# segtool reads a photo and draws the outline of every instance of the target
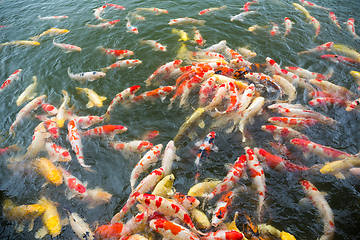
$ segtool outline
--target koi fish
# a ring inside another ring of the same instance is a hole
[[[69,30],[65,29],[54,28],[50,28],[50,29],[45,31],[39,35],[32,37],[29,38],[34,41],[38,41],[44,37],[49,36],[51,37],[61,35],[69,32]]]
[[[189,18],[185,17],[186,18],[181,18],[171,19],[169,23],[167,24],[172,25],[177,25],[194,24],[203,26],[205,22],[205,20],[198,20],[193,18]]]
[[[189,40],[188,35],[184,30],[180,30],[173,28],[172,30],[172,34],[176,34],[180,36],[180,39],[177,41],[187,41]]]
[[[258,0],[253,0],[255,1],[247,2],[245,3],[242,9],[241,7],[241,10],[245,10],[243,11],[245,12],[249,11],[249,7],[251,4],[258,3]]]
[[[324,197],[313,184],[309,181],[305,180],[301,180],[300,183],[304,192],[310,200],[313,205],[317,208],[321,215],[324,223],[324,233],[321,237],[320,239],[333,239],[333,238],[335,231],[335,227],[333,213],[329,205]]]
[[[257,73],[252,72],[245,74],[245,78],[249,79],[255,83],[259,83],[267,87],[269,87],[269,86],[275,90],[279,91],[282,94],[281,92],[282,90],[279,85],[275,82],[273,81],[271,77],[267,75],[262,73]],[[269,90],[272,91],[274,90]]]
[[[179,192],[176,192],[173,196],[174,200],[183,206],[186,210],[191,210],[197,207],[200,203],[200,201],[194,197],[192,196],[187,195]]]
[[[354,23],[355,19],[353,18],[349,18],[347,22],[345,23],[346,25],[347,32],[348,30],[355,39],[360,39],[360,37],[356,34],[355,29],[355,25]]]
[[[117,142],[113,141],[109,142],[110,147],[111,147],[116,150],[121,152],[122,154],[123,155],[128,158],[130,156],[134,154],[140,154],[152,148],[153,146],[153,144],[147,141],[135,140],[133,141],[128,142],[118,141]]]
[[[120,134],[126,131],[127,131],[127,127],[120,125],[103,125],[86,131],[81,133],[81,136],[92,137],[99,137],[106,138],[112,140],[113,140],[115,135],[118,134]]]
[[[37,86],[37,78],[36,76],[32,76],[34,77],[32,78],[34,82],[33,84],[30,84],[18,98],[16,101],[17,106],[18,106],[22,105],[25,101],[30,100],[31,100],[35,97],[37,93],[34,93],[35,90]]]
[[[246,162],[247,160],[245,155],[241,155],[234,163],[232,167],[230,169],[225,178],[221,182],[214,186],[213,190],[208,194],[204,200],[204,202],[207,202],[214,198],[217,195],[224,192],[232,190],[235,186],[236,184],[241,178],[245,173],[246,169]],[[189,196],[190,194],[190,190],[188,194]]]
[[[107,6],[105,5],[102,6],[98,8],[94,9],[94,14],[95,18],[102,21],[106,21],[106,19],[102,19],[101,16],[101,15],[104,11]]]
[[[42,221],[44,225],[44,228],[38,230],[35,235],[35,238],[41,238],[47,234],[47,233],[54,237],[58,236],[61,232],[61,227],[62,229],[60,218],[60,216],[54,203],[50,200],[44,197],[42,197],[38,200],[38,204],[42,205],[45,209],[44,213],[42,215]]]
[[[359,62],[360,62],[360,53],[359,53],[355,50],[348,47],[344,45],[338,44],[334,44],[332,47],[332,48],[336,53],[344,55],[347,57],[351,58],[356,61]]]
[[[86,24],[86,26],[93,28],[111,29],[112,28],[119,22],[121,21],[118,19],[114,20],[104,23],[101,23],[96,25]]]
[[[274,140],[279,141],[283,138],[290,140],[296,138],[300,138],[305,140],[309,140],[309,138],[305,135],[289,127],[284,127],[273,125],[264,125],[260,128],[264,131],[269,133],[273,135]]]
[[[14,134],[15,136],[15,129],[17,125],[27,117],[29,116],[29,115],[32,111],[37,109],[43,102],[43,101],[46,97],[46,95],[43,95],[36,98],[31,101],[21,109],[17,115],[15,120],[12,124],[9,130],[9,134]]]
[[[177,240],[182,240],[180,239],[189,240],[199,240],[199,237],[194,233],[188,229],[184,227],[179,224],[167,220],[163,218],[158,218],[160,219],[156,219],[150,220],[149,225],[153,230],[159,233],[165,238]]]
[[[331,9],[320,6],[308,1],[302,0],[299,1],[301,2],[303,6],[313,7],[314,8],[318,8],[326,10],[330,10]]]
[[[86,190],[87,183],[83,183],[77,178],[68,171],[66,171],[63,167],[59,166],[58,168],[60,169],[61,173],[68,191],[66,191],[66,198],[69,199],[70,199],[74,197],[78,197],[78,198],[82,199],[87,196],[87,188]]]
[[[102,101],[106,100],[108,98],[101,96],[100,96],[93,91],[93,90],[86,88],[82,88],[76,87],[76,88],[80,94],[81,93],[83,92],[86,93],[89,99],[89,101],[86,105],[87,108],[91,108],[95,106],[98,107],[102,107],[103,105]]]
[[[168,14],[168,11],[164,9],[161,9],[152,7],[150,8],[136,8],[136,11],[144,11],[148,12],[157,13],[154,15],[167,14]]]
[[[177,88],[174,86],[164,86],[166,87],[162,87],[155,89],[154,90],[145,92],[137,96],[132,99],[133,102],[137,102],[145,100],[149,101],[153,101],[158,98],[159,98],[163,101],[166,97],[169,94],[174,90]]]
[[[237,49],[242,56],[246,59],[252,58],[257,56],[258,55],[254,52],[250,50],[246,47],[247,48],[240,48],[240,47]]]
[[[145,80],[146,86],[150,86],[152,81],[158,77],[163,75],[163,79],[167,77],[177,68],[181,65],[183,61],[181,60],[175,60],[170,62],[169,62],[161,66],[153,73],[149,76],[147,80]]]
[[[337,121],[331,118],[327,117],[322,114],[309,110],[296,109],[281,108],[278,112],[283,115],[289,117],[308,118],[310,118],[315,119],[324,123],[330,124],[334,124],[338,122]]]
[[[74,80],[81,81],[79,82],[84,83],[86,81],[93,81],[106,76],[106,73],[102,72],[92,71],[94,72],[86,72],[75,74],[70,72],[70,66],[68,69],[68,74],[71,79]]]
[[[310,15],[308,11],[302,6],[297,3],[292,3],[292,4],[296,9],[300,11],[308,18],[310,17]]]
[[[91,230],[88,224],[80,217],[78,213],[73,212],[71,213],[67,211],[68,213],[68,217],[70,225],[75,233],[80,239],[85,240],[91,240],[95,239],[95,235],[94,234]]]
[[[274,155],[270,153],[264,149],[260,148],[254,148],[254,151],[259,159],[264,162],[271,168],[277,171],[287,171],[292,172],[305,171],[309,169],[308,167],[304,166],[297,165],[290,162],[276,155]]]
[[[310,82],[311,83],[325,92],[334,94],[335,96],[342,97],[348,97],[352,98],[357,96],[346,88],[332,83],[328,81],[316,79],[311,79]]]
[[[36,156],[44,146],[45,144],[46,139],[50,137],[52,135],[51,134],[47,132],[44,126],[44,122],[42,122],[35,128],[31,144],[29,145],[27,149],[27,153],[25,154],[25,158],[32,158]]]
[[[249,122],[254,122],[253,117],[258,114],[262,111],[265,100],[263,97],[256,97],[250,105],[242,114],[243,117],[241,119],[239,123],[239,129],[243,136],[242,141],[244,142],[246,141],[246,137],[244,132],[245,128],[245,125]]]
[[[324,97],[318,97],[320,98],[316,98],[308,102],[309,104],[310,105],[316,107],[325,107],[329,105],[335,105],[343,107],[346,107],[348,102],[340,98]],[[355,105],[354,103],[356,102],[353,102],[354,105],[351,106],[356,106]],[[347,111],[349,110],[352,111],[349,108]],[[351,104],[349,105],[350,106],[352,105]],[[325,108],[324,110],[326,110]]]
[[[138,14],[135,12],[129,12],[128,15],[129,16],[133,18],[135,18],[135,20],[140,21],[141,21],[145,20],[145,16],[144,18],[143,16]]]
[[[216,203],[215,209],[214,209],[212,217],[211,224],[214,227],[218,227],[227,217],[228,213],[230,210],[233,199],[236,194],[236,192],[234,191],[228,191],[227,193],[226,191]]]
[[[173,184],[175,180],[175,178],[173,174],[169,174],[164,177],[158,182],[151,194],[163,197],[168,198],[174,195],[174,191]]]
[[[208,218],[204,212],[196,208],[195,208],[189,211],[190,215],[193,220],[194,223],[197,228],[202,229],[209,229],[211,226],[211,224]]]
[[[329,60],[336,63],[343,63],[348,65],[351,66],[355,67],[360,65],[360,62],[351,58],[342,56],[340,55],[324,54],[326,55],[321,55],[321,58]]]
[[[17,70],[10,75],[3,83],[0,88],[0,92],[5,88],[15,81],[18,80],[22,71],[22,69],[19,69]]]
[[[294,73],[301,78],[314,79],[314,78],[316,79],[325,80],[329,79],[332,75],[333,71],[333,69],[331,68],[328,74],[324,75],[319,73],[309,71],[305,69],[298,67],[285,67],[285,69]]]
[[[233,16],[231,16],[230,21],[239,21],[243,22],[245,19],[243,18],[249,15],[257,13],[257,11],[246,11],[244,12],[243,12],[237,15]]]
[[[124,90],[116,95],[111,102],[106,112],[103,116],[103,117],[107,123],[108,122],[110,121],[110,115],[113,111],[116,105],[123,102],[127,99],[129,98],[133,98],[134,94],[140,89],[140,85],[134,85]]]
[[[213,96],[215,91],[217,90],[218,86],[216,83],[216,79],[215,77],[211,77],[209,78],[203,82],[200,88],[199,95],[199,105],[203,107],[204,106],[208,103]]]
[[[20,149],[20,147],[15,144],[4,148],[2,148],[0,150],[0,156],[10,151],[19,151]]]
[[[50,133],[51,137],[55,139],[59,137],[59,128],[56,122],[57,121],[55,121],[51,119],[47,119],[49,118],[37,116],[37,118],[44,122],[44,125],[48,132]]]
[[[280,33],[279,30],[279,28],[277,24],[273,22],[270,22],[273,26],[271,30],[270,31],[271,36],[274,36]]]
[[[329,17],[334,24],[339,27],[340,30],[341,28],[341,27],[338,22],[337,19],[337,18],[333,12],[329,12]]]
[[[349,111],[347,112],[351,111],[357,107],[360,103],[360,98],[357,99],[353,101],[346,107],[346,111]],[[346,103],[345,104],[346,106]]]
[[[118,10],[125,10],[125,7],[124,7],[120,5],[108,3],[105,2],[105,6],[106,5],[110,7],[112,7]]]
[[[134,52],[129,50],[125,50],[113,49],[105,48],[102,46],[96,47],[105,54],[112,57],[117,59],[121,59],[126,57],[131,56],[135,53]]]
[[[8,45],[13,46],[27,46],[25,47],[39,46],[40,44],[39,42],[35,41],[19,40],[15,41],[13,41],[0,44],[0,49],[4,46]]]
[[[250,32],[254,32],[255,35],[257,33],[255,31],[262,29],[264,29],[268,27],[266,26],[263,27],[256,24],[251,26],[246,30]]]
[[[202,165],[207,159],[209,155],[211,150],[215,151],[215,152],[219,150],[215,144],[215,140],[216,134],[215,132],[209,132],[206,137],[203,141],[199,147],[198,153],[196,158],[195,161],[196,169],[195,176],[195,180],[197,181],[200,175],[200,169],[202,166]]]
[[[143,172],[147,170],[150,166],[152,164],[156,163],[158,160],[158,158],[161,153],[163,145],[162,144],[158,144],[148,151],[140,160],[135,166],[131,172],[130,181],[132,192],[134,189],[134,188],[136,181]]]
[[[356,154],[355,156],[347,157],[343,158],[343,159],[330,162],[326,163],[319,171],[324,174],[330,174],[340,179],[345,179],[345,176],[340,172],[348,170],[355,167],[360,166],[360,160],[358,156]]]
[[[284,78],[279,75],[273,75],[272,79],[273,81],[274,82],[279,85],[282,91],[286,94],[288,98],[287,98],[286,102],[291,102],[295,99],[297,95],[297,91],[294,85],[290,83],[287,79]]]
[[[73,52],[78,52],[82,50],[81,48],[75,45],[67,44],[65,44],[55,43],[55,37],[53,40],[53,45],[60,48],[66,52],[66,53]]]
[[[218,11],[226,8],[228,6],[224,5],[220,7],[218,7],[205,9],[200,11],[199,14],[199,15],[203,15],[215,12],[216,11]]]
[[[83,202],[87,202],[88,204],[88,208],[91,209],[92,209],[100,205],[110,202],[110,200],[112,196],[113,195],[109,193],[101,188],[97,187],[94,189],[87,189],[86,194],[82,200]]]
[[[100,70],[105,72],[111,69],[118,68],[131,68],[140,64],[142,64],[142,61],[137,59],[129,59],[125,60],[122,60],[118,61],[111,65],[105,68],[103,68]]]
[[[155,51],[166,51],[166,46],[161,45],[160,43],[154,40],[142,40],[141,38],[140,42],[143,44],[146,44],[151,46],[153,47]]]
[[[305,118],[296,118],[278,117],[272,117],[268,119],[269,122],[279,126],[285,127],[289,127],[297,129],[307,128],[313,126],[318,123],[319,123],[319,121],[315,119]]]
[[[320,32],[321,26],[318,20],[315,18],[311,16],[308,17],[308,18],[311,24],[312,24],[316,31],[315,37],[314,38],[318,36],[319,32]]]
[[[146,227],[148,227],[148,221],[149,217],[151,217],[155,214],[150,213],[145,207],[141,206],[145,209],[144,212],[139,213],[135,216],[134,216],[123,225],[123,228],[121,234],[123,236],[122,238],[130,239],[130,235],[131,235],[138,232],[143,230]],[[139,210],[141,209],[138,206]]]
[[[191,187],[188,192],[187,195],[197,197],[203,197],[209,194],[214,190],[216,186],[220,184],[223,181],[215,180],[210,180],[208,179],[203,182],[198,183]]]
[[[360,72],[354,71],[350,71],[350,73],[352,76],[356,81],[359,86],[360,84]]]
[[[14,221],[17,222],[16,231],[18,232],[22,232],[24,228],[24,223],[28,221],[30,221],[29,227],[29,231],[33,230],[34,221],[35,219],[43,214],[46,208],[42,205],[38,204],[22,205],[18,206],[13,203],[10,199],[5,199],[3,203],[3,211],[4,217],[10,221]]]
[[[315,91],[315,89],[306,79],[300,78],[295,74],[286,70],[287,69],[280,69],[275,72],[275,74],[277,74],[281,76],[291,82],[293,85],[298,86],[304,88],[308,91],[310,92]]]
[[[227,240],[236,239],[238,240],[245,239],[244,234],[235,230],[218,230],[215,232],[209,232],[204,236],[201,237],[202,240],[210,240],[225,239]]]
[[[37,17],[41,20],[63,20],[68,18],[69,17],[64,15],[60,16],[54,16],[40,17],[40,15]]]
[[[58,161],[65,162],[70,162],[71,160],[71,156],[68,150],[50,141],[46,141],[44,146],[45,148],[45,149],[49,155],[52,162]]]
[[[288,35],[290,32],[291,31],[293,22],[287,17],[284,18],[285,32],[284,37]]]
[[[130,21],[127,17],[126,29],[127,27],[127,32],[134,33],[134,34],[138,34],[138,29],[134,26],[132,26]]]
[[[68,124],[68,139],[72,147],[72,148],[76,155],[78,161],[80,165],[86,169],[86,170],[90,169],[91,166],[84,163],[83,148],[79,131],[77,124],[75,120],[71,120]]]
[[[167,143],[162,159],[162,167],[164,170],[164,175],[169,175],[171,172],[172,166],[174,159],[179,160],[179,158],[176,154],[176,148],[173,140],[171,140]]]
[[[98,226],[95,231],[96,236],[100,236],[99,237],[104,239],[111,238],[117,238],[121,237],[121,233],[123,229],[123,224],[121,223],[113,223],[115,224],[110,224]]]

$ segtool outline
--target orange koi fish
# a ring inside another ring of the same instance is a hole
[[[174,90],[176,89],[176,86],[164,86],[166,87],[162,87],[149,91],[145,92],[133,98],[132,101],[138,103],[136,102],[145,101],[154,101],[159,98],[160,98],[162,102],[166,97],[168,95]]]
[[[123,224],[121,223],[113,223],[115,224],[110,224],[98,226],[95,231],[96,236],[100,237],[102,239],[108,239],[108,238],[112,239],[119,238],[121,237],[121,233],[123,229]]]
[[[81,136],[93,137],[97,137],[106,138],[112,140],[113,140],[116,134],[120,134],[126,131],[127,131],[127,127],[120,125],[104,125],[102,126],[96,127],[96,128],[85,131],[80,133]]]

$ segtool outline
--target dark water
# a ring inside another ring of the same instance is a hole
[[[17,69],[23,69],[21,77],[0,94],[0,116],[1,148],[17,143],[22,149],[19,153],[24,153],[30,144],[34,129],[40,121],[31,118],[18,125],[14,139],[7,135],[8,130],[22,106],[16,106],[16,99],[32,81],[32,76],[38,76],[37,94],[47,94],[47,102],[59,107],[62,101],[61,89],[67,90],[71,98],[70,103],[77,115],[103,115],[114,95],[135,84],[141,84],[140,93],[151,89],[145,87],[144,81],[160,66],[175,59],[179,47],[178,36],[171,33],[170,18],[191,17],[206,20],[205,26],[197,26],[208,47],[224,39],[231,49],[247,46],[258,54],[251,62],[265,63],[265,57],[270,57],[283,66],[297,66],[324,74],[330,66],[335,70],[330,81],[356,92],[358,87],[349,72],[358,69],[345,65],[332,63],[320,58],[318,54],[310,54],[299,57],[297,53],[329,41],[346,45],[360,51],[360,46],[345,29],[344,23],[350,17],[355,18],[355,24],[359,22],[360,5],[358,1],[335,1],[327,0],[313,2],[332,9],[344,29],[340,30],[331,23],[327,12],[321,9],[306,8],[322,24],[319,36],[314,39],[314,27],[307,23],[305,16],[291,5],[294,1],[276,0],[271,1],[259,0],[259,4],[251,6],[251,10],[258,10],[257,14],[246,17],[244,22],[230,21],[230,16],[238,14],[245,1],[133,1],[111,2],[125,6],[125,12],[107,8],[102,16],[110,20],[117,19],[122,20],[110,30],[90,29],[85,24],[98,24],[92,9],[100,7],[104,1],[13,1],[0,2],[0,25],[7,26],[0,29],[0,43],[16,40],[26,40],[52,27],[64,28],[70,30],[68,34],[56,37],[56,42],[70,43],[82,47],[82,51],[78,53],[65,53],[52,44],[52,37],[42,41],[39,47],[4,47],[0,52],[0,69],[2,82]],[[0,156],[0,199],[11,198],[17,204],[33,204],[43,194],[52,200],[70,208],[85,218],[90,224],[96,221],[104,225],[120,210],[130,194],[129,176],[137,160],[127,160],[121,154],[107,148],[106,142],[99,139],[83,139],[85,163],[90,164],[96,173],[86,172],[77,162],[73,152],[71,164],[63,164],[77,177],[91,188],[100,187],[112,194],[111,202],[92,209],[76,199],[66,200],[64,195],[65,185],[43,187],[44,179],[34,171],[12,171],[7,168],[8,155]],[[312,205],[304,206],[297,204],[304,195],[298,182],[299,178],[309,179],[320,191],[328,192],[326,198],[334,213],[336,231],[334,239],[360,239],[359,195],[360,181],[351,176],[341,181],[332,176],[313,173],[302,175],[290,173],[280,173],[266,169],[267,199],[266,221],[278,228],[292,234],[298,239],[316,239],[323,234],[323,224],[317,210]],[[167,111],[168,99],[163,102],[159,100],[154,104],[146,102],[128,109],[119,106],[112,115],[110,123],[127,126],[129,130],[121,135],[122,140],[129,141],[140,138],[147,130],[156,130],[161,133],[152,143],[166,145],[176,134],[179,128],[194,109],[179,109],[176,101],[172,110]],[[322,125],[303,131],[312,141],[353,154],[360,152],[359,113],[349,113],[338,107],[330,107],[327,112],[320,109],[313,109],[341,122],[333,127]],[[228,170],[225,166],[235,161],[244,151],[245,146],[241,142],[241,133],[235,132],[229,134],[219,130],[215,141],[220,151],[211,153],[208,164],[203,168],[204,177],[223,179]],[[98,70],[115,62],[95,49],[101,45],[108,48],[128,49],[135,52],[133,58],[139,59],[144,63],[131,69],[117,69],[108,71],[107,76],[100,80],[83,84],[71,80],[66,73],[69,66],[74,73]],[[182,160],[173,164],[173,172],[176,178],[174,185],[178,192],[187,192],[194,183],[193,177],[195,153],[193,149],[196,142],[207,134],[207,128],[214,119],[205,116],[206,128],[196,130],[200,137],[184,144],[176,153]],[[138,35],[126,32],[126,14],[138,7],[156,7],[169,10],[169,14],[155,15],[145,12],[146,21],[133,21],[140,31]],[[35,222],[34,232],[15,233],[14,224],[2,218],[0,232],[1,239],[33,239],[35,231],[42,225],[39,217]],[[255,193],[247,192],[239,195],[234,204],[234,210],[243,210],[255,219],[257,203]],[[248,129],[254,140],[253,147],[268,147],[266,142],[273,138],[260,130],[260,126],[267,122],[260,115]],[[85,95],[78,94],[74,87],[86,87],[95,90],[99,95],[108,97],[102,108],[86,108],[87,99]],[[139,44],[141,38],[155,40],[167,46],[167,52],[154,51],[150,46]],[[211,7],[219,7],[226,4],[228,8],[210,15],[199,16],[198,11]],[[284,30],[283,20],[287,16],[294,22],[292,31],[286,38],[282,38]],[[70,226],[65,226],[57,239],[72,239],[76,237]],[[307,163],[300,152],[295,151],[300,163],[310,166],[324,161],[314,156]],[[268,21],[277,22],[282,33],[272,38],[269,33],[271,26]],[[56,15],[68,15],[68,19],[62,21],[40,20],[38,14],[42,17]],[[71,150],[70,144],[66,139],[67,129],[63,128],[58,143]],[[245,30],[255,24],[269,27],[254,34]],[[295,103],[307,104],[309,100],[300,90]],[[192,92],[192,106],[197,109],[197,92]],[[174,26],[190,33],[192,25]],[[188,44],[189,50],[195,50],[194,45]],[[251,183],[249,179],[242,182],[247,185]],[[60,209],[61,216],[65,217],[66,213]]]

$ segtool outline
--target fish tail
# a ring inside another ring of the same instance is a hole
[[[70,67],[68,67],[67,71],[69,76],[70,75],[72,74],[70,71]]]
[[[108,70],[108,68],[106,66],[105,68],[101,68],[100,71],[105,72],[109,71]]]
[[[30,39],[34,41],[38,41],[39,36],[33,36],[35,37],[30,37]]]
[[[199,20],[199,24],[202,26],[204,26],[205,22],[205,20]]]
[[[110,119],[110,117],[111,117],[109,112],[107,111],[102,117],[104,118],[104,122],[107,123],[109,123]]]
[[[104,50],[104,47],[103,46],[99,46],[96,48],[102,51]]]

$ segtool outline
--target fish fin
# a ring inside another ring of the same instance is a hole
[[[215,145],[212,145],[211,150],[215,152],[218,152],[219,148]]]
[[[305,197],[306,198],[303,198],[299,200],[299,204],[303,205],[310,204],[311,203],[309,198]]]
[[[71,199],[75,197],[77,195],[75,193],[71,191],[67,191],[66,195],[66,199],[70,200]]]
[[[25,225],[23,223],[19,223],[15,228],[16,232],[18,233],[23,232]]]
[[[105,101],[107,98],[103,96],[100,96],[100,99],[103,101]]]
[[[198,124],[200,128],[204,128],[205,127],[205,123],[202,119],[199,124]]]
[[[67,218],[61,219],[61,220],[60,222],[61,226],[65,226],[69,224],[70,222],[69,223],[69,218],[65,217]]]
[[[34,226],[34,220],[36,219],[32,219],[30,222],[28,229],[28,232],[32,231]]]
[[[87,108],[91,108],[94,107],[94,103],[89,101],[86,105]]]
[[[35,238],[37,239],[41,239],[42,238],[48,234],[48,231],[46,227],[44,226],[38,230],[35,234]]]
[[[164,101],[166,98],[166,96],[162,96],[160,97],[161,101]]]

